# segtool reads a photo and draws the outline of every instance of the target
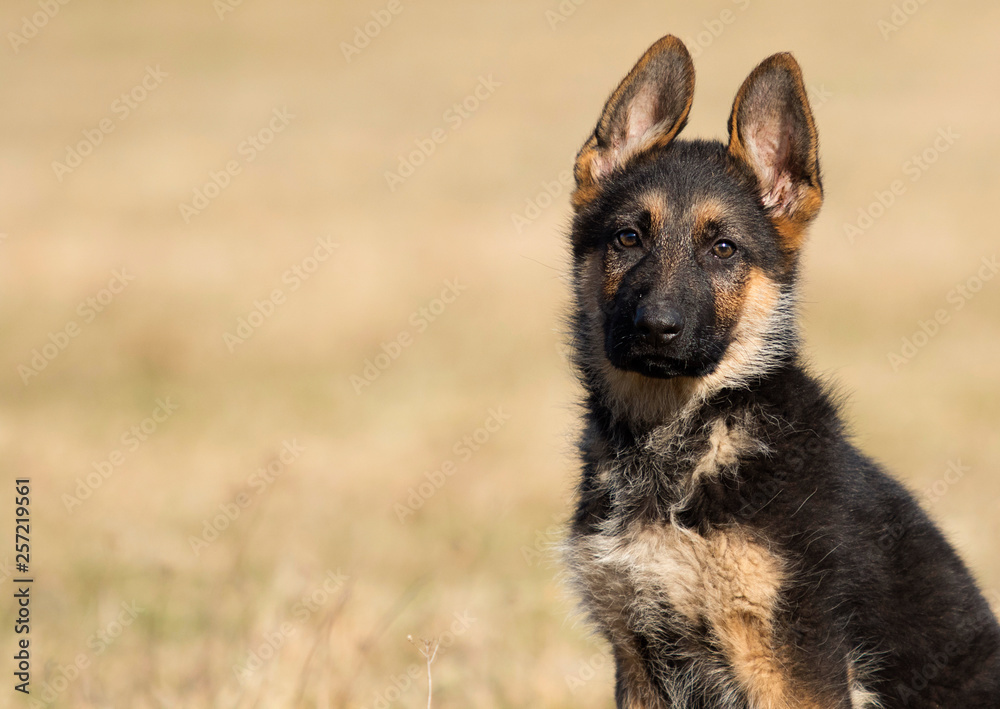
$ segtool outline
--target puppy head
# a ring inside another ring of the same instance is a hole
[[[797,62],[788,54],[776,54],[752,71],[737,94],[729,120],[729,143],[677,140],[691,108],[695,74],[689,53],[679,40],[667,35],[651,47],[608,99],[595,130],[577,156],[572,239],[576,298],[575,326],[577,361],[586,382],[629,417],[657,422],[695,395],[705,396],[728,386],[746,386],[795,352],[796,339],[793,280],[805,229],[822,203],[816,131]]]

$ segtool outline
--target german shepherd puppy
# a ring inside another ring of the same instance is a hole
[[[806,371],[800,356],[796,316],[796,277],[805,231],[822,204],[816,129],[798,64],[789,53],[775,54],[756,67],[738,90],[728,122],[728,142],[677,140],[693,102],[694,70],[689,53],[679,39],[667,35],[649,49],[609,98],[593,133],[576,157],[572,234],[574,309],[571,319],[575,366],[585,390],[585,425],[581,440],[582,476],[565,556],[587,613],[614,650],[617,707],[776,709],[890,707],[961,709],[1000,707],[1000,627],[966,567],[911,494],[850,442],[831,389]]]

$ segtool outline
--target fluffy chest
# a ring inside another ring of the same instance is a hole
[[[693,699],[685,694],[696,687],[719,699],[741,695],[751,699],[751,705],[785,709],[817,706],[807,696],[796,696],[776,634],[775,617],[785,576],[785,565],[778,555],[740,529],[718,529],[704,536],[670,523],[636,524],[618,533],[599,532],[572,539],[569,562],[590,615],[612,643],[620,670],[642,700],[635,706],[660,707],[664,690],[671,698],[671,706],[688,706]]]
[[[669,523],[637,523],[619,533],[600,532],[576,538],[571,542],[570,565],[591,609],[595,611],[600,623],[611,633],[651,631],[666,624],[678,630],[707,624],[714,629],[722,627],[728,618],[739,616],[764,624],[771,624],[783,579],[783,564],[776,554],[739,530],[717,530],[705,536]]]
[[[603,522],[575,534],[569,539],[568,560],[576,585],[593,620],[612,643],[620,669],[644,699],[640,706],[658,707],[664,686],[688,689],[699,686],[718,698],[739,694],[759,699],[764,706],[780,707],[788,685],[776,640],[775,617],[786,576],[784,559],[765,541],[737,525],[717,526],[704,535],[674,522],[674,513],[701,486],[721,477],[738,475],[741,456],[762,451],[763,445],[742,426],[715,420],[668,459],[641,461],[627,468],[618,467],[621,460],[609,455],[598,469],[596,483],[607,491]],[[660,513],[629,521],[629,510],[656,509]],[[687,706],[688,701],[670,691],[672,706]]]
[[[743,613],[766,620],[771,618],[783,577],[781,560],[739,527],[723,527],[703,535],[667,521],[701,483],[713,478],[738,474],[740,457],[765,450],[744,420],[738,423],[717,418],[688,439],[695,441],[665,460],[633,458],[631,467],[624,467],[609,455],[597,469],[598,486],[605,488],[610,505],[603,523],[571,540],[571,566],[582,589],[598,607],[638,628],[649,626],[648,613],[655,613],[657,622],[663,624],[663,609],[669,606],[675,623],[682,626],[714,621],[724,613]],[[669,502],[662,521],[624,521],[627,509],[648,508],[648,501],[663,492],[665,467],[676,471],[665,497]],[[673,447],[656,440],[648,442],[648,449],[669,449]]]

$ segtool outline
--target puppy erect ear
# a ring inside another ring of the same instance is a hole
[[[694,85],[694,69],[690,55],[681,41],[668,34],[651,46],[607,101],[594,133],[578,154],[575,167],[576,189],[573,202],[578,206],[593,195],[599,180],[637,154],[668,145],[686,123],[692,100]]]
[[[796,250],[801,245],[805,226],[817,214],[822,202],[822,188],[819,170],[817,133],[798,64],[790,53],[772,55],[755,68],[744,82],[735,99],[729,122],[730,141],[728,148],[731,155],[747,163],[758,177],[762,201],[789,250]]]

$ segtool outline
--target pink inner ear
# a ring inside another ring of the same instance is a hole
[[[786,213],[792,211],[798,199],[791,173],[789,162],[791,152],[792,126],[776,116],[750,126],[745,136],[745,142],[751,160],[761,182],[762,200],[765,206]]]
[[[641,88],[628,104],[624,132],[613,132],[609,137],[609,144],[605,150],[598,153],[591,162],[591,175],[595,180],[612,171],[617,163],[631,151],[639,147],[658,124],[657,111],[657,91],[651,87]]]
[[[640,141],[643,137],[657,122],[657,96],[655,90],[644,86],[631,101],[628,108],[627,127],[625,139],[625,145]]]

